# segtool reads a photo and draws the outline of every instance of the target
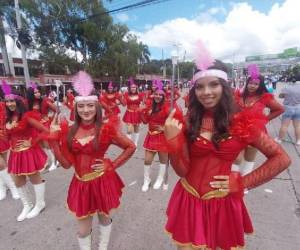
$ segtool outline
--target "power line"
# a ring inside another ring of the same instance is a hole
[[[94,18],[98,16],[107,14],[118,13],[120,12],[129,10],[144,7],[150,5],[158,4],[164,2],[169,1],[171,0],[146,0],[142,1],[132,4],[126,6],[111,10],[106,11],[101,13],[95,14],[79,20],[81,22],[86,21],[86,20]]]

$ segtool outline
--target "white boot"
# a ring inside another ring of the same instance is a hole
[[[0,176],[0,200],[4,200],[6,197],[7,192],[7,188],[4,182]]]
[[[103,225],[99,224],[100,236],[99,242],[99,246],[98,250],[107,250],[109,242],[112,227],[112,223],[108,224],[110,225]]]
[[[254,167],[255,162],[253,162],[245,161],[242,168],[241,169],[241,175],[244,176],[252,172],[252,171]]]
[[[126,136],[132,141],[132,134],[128,134],[127,132]]]
[[[18,220],[19,222],[24,220],[29,212],[32,210],[33,205],[29,198],[28,189],[27,191],[26,183],[24,186],[17,188],[18,192],[18,193],[23,204],[23,209],[21,213],[17,218],[17,222]]]
[[[2,179],[4,183],[10,190],[12,195],[13,199],[18,199],[20,198],[16,187],[14,182],[11,176],[7,171],[7,169],[3,169],[5,170],[0,171],[0,179]]]
[[[27,214],[26,218],[28,218],[28,219],[36,217],[42,210],[44,210],[46,205],[45,204],[44,196],[45,192],[45,182],[42,182],[42,183],[34,185],[33,185],[35,193],[36,199],[36,203],[33,209]]]
[[[231,171],[236,172],[240,172],[240,170],[241,166],[237,164],[232,164],[231,169]]]
[[[52,171],[56,169],[57,167],[55,157],[53,153],[50,149],[46,148],[44,148],[44,150],[47,155],[48,159],[48,164],[51,166],[47,169],[50,171]]]
[[[151,165],[144,165],[144,183],[142,187],[142,191],[145,192],[146,192],[150,189],[149,188],[151,182],[150,175],[150,171]]]
[[[78,240],[79,245],[80,249],[81,250],[91,250],[91,234],[89,234],[89,235],[83,238],[79,237],[77,238]]]
[[[133,135],[135,147],[136,145],[137,147],[139,138],[139,133],[135,133]]]
[[[160,164],[159,173],[155,183],[153,186],[154,189],[159,189],[161,186],[163,182],[166,170],[166,164]]]

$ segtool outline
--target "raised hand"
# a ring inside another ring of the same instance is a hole
[[[175,114],[176,110],[174,108],[170,113],[168,117],[165,122],[164,131],[165,136],[167,140],[171,139],[175,137],[179,134],[182,129],[183,124],[178,121],[177,119],[173,118]]]

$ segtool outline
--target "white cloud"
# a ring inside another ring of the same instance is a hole
[[[223,59],[235,59],[243,60],[245,56],[251,55],[271,53],[278,53],[287,48],[295,46],[300,48],[300,17],[299,13],[300,5],[300,0],[286,0],[282,5],[274,4],[268,13],[263,13],[256,10],[248,3],[244,2],[232,4],[231,10],[226,13],[224,8],[211,8],[204,14],[192,19],[180,18],[169,20],[163,23],[156,25],[142,33],[135,32],[143,42],[154,48],[164,48],[165,50],[172,51],[172,43],[177,42],[181,44],[181,55],[186,49],[188,58],[192,58],[193,50],[193,46],[198,39],[201,38],[215,57]],[[225,15],[225,22],[220,22],[214,17],[221,14]]]
[[[129,20],[129,16],[127,14],[123,13],[120,13],[116,15],[116,17],[119,21],[124,22],[128,21]]]

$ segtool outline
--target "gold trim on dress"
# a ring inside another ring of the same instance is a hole
[[[11,151],[14,152],[18,152],[25,151],[31,148],[31,146],[21,146],[17,147],[11,147]]]
[[[162,133],[164,131],[152,131],[148,130],[148,133],[151,135],[157,135]]]
[[[199,194],[187,181],[185,178],[182,178],[180,181],[183,187],[187,192],[200,199],[204,200],[208,200],[214,198],[222,198],[227,196],[228,194],[228,192],[221,191],[217,189],[218,190],[213,190],[208,192],[201,196]]]
[[[79,175],[75,174],[76,178],[81,181],[85,182],[93,180],[103,175],[105,172],[103,171],[99,172],[95,171],[84,175],[81,177]]]

